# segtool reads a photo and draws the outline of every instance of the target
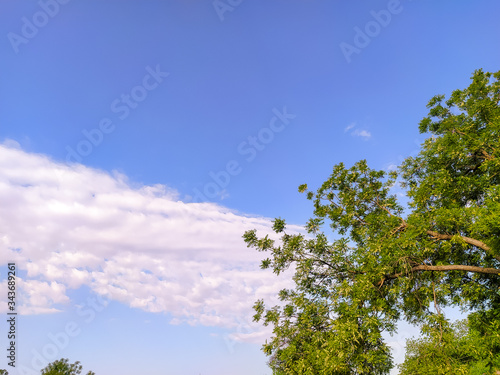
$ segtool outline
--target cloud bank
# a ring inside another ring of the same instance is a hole
[[[292,286],[290,278],[277,277],[269,271],[259,270],[260,261],[264,255],[246,247],[241,236],[246,230],[256,228],[260,235],[271,232],[270,219],[246,216],[212,203],[186,203],[179,200],[176,192],[163,185],[132,187],[124,175],[96,170],[78,164],[70,166],[56,162],[43,155],[26,153],[11,141],[0,146],[0,204],[4,213],[0,216],[0,258],[4,265],[9,261],[15,261],[19,270],[26,270],[26,276],[18,280],[20,313],[27,314],[53,313],[61,310],[71,303],[67,291],[85,286],[109,299],[153,313],[168,313],[173,324],[182,323],[230,328],[241,327],[241,321],[251,321],[252,305],[256,299],[274,300],[278,290]],[[249,339],[257,334],[247,333]]]

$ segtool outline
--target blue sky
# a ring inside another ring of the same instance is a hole
[[[303,182],[314,188],[327,178],[334,164],[367,159],[372,168],[389,169],[416,152],[425,136],[418,134],[418,122],[426,113],[426,102],[433,96],[466,87],[474,70],[499,71],[499,2],[490,0],[480,2],[415,0],[365,1],[244,0],[196,1],[60,0],[22,1],[6,0],[0,3],[0,119],[2,208],[1,277],[5,289],[6,262],[16,261],[19,275],[19,321],[18,364],[26,368],[18,373],[39,373],[37,365],[50,358],[51,337],[60,337],[56,356],[78,360],[98,374],[270,374],[259,346],[269,333],[251,322],[251,306],[257,298],[269,298],[290,282],[258,269],[260,255],[246,248],[240,237],[246,229],[269,231],[269,219],[280,216],[299,229],[313,211],[310,204],[296,189]],[[87,300],[105,297],[95,309]]]

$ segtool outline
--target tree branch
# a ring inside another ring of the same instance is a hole
[[[462,265],[442,265],[438,266],[432,265],[416,265],[408,271],[396,273],[391,275],[386,275],[377,283],[377,287],[381,287],[386,280],[396,279],[411,272],[422,271],[453,271],[455,270],[459,271],[479,273],[490,274],[494,274],[500,276],[500,269],[491,268],[474,266]]]
[[[489,161],[494,159],[494,157],[493,157],[484,150],[481,150],[483,155],[485,158],[485,159]]]
[[[385,211],[392,217],[394,217],[394,216],[386,206],[382,206],[379,202],[379,197],[376,197],[374,201],[377,206],[381,209]]]
[[[411,271],[451,271],[456,270],[460,271],[480,273],[491,274],[495,274],[500,276],[500,269],[491,268],[474,266],[462,265],[446,265],[438,266],[422,265],[412,267]]]
[[[493,254],[492,249],[487,245],[481,241],[471,238],[463,236],[457,235],[458,236],[465,242],[471,245],[475,246],[484,250],[490,255],[496,259],[496,260],[500,261],[500,255]],[[443,234],[441,234],[437,232],[429,230],[428,229],[426,233],[433,237],[437,239],[444,240],[448,240],[452,239],[453,235]]]

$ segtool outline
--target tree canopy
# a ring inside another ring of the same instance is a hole
[[[41,371],[41,375],[76,375],[81,374],[82,368],[83,368],[79,361],[72,364],[68,363],[68,359],[64,359],[57,360],[49,364],[43,369]],[[89,371],[86,375],[95,375],[95,372]]]
[[[83,368],[79,361],[72,364],[68,363],[68,359],[63,358],[48,364],[45,368],[41,370],[41,375],[77,375],[81,374]],[[0,375],[8,375],[7,370],[0,369]],[[94,371],[90,371],[85,375],[95,375]]]
[[[407,340],[407,350],[405,362],[400,365],[401,375],[437,374],[435,375],[456,374],[469,375],[500,374],[500,358],[499,354],[500,342],[500,323],[497,319],[489,325],[489,331],[487,335],[474,327],[468,320],[462,320],[451,324],[445,321],[432,325],[424,325],[422,338],[416,339]]]
[[[446,101],[444,95],[435,96],[428,103],[429,113],[420,123],[419,132],[429,134],[417,156],[407,158],[396,171],[389,172],[371,169],[366,161],[360,161],[350,168],[341,163],[334,166],[332,175],[314,192],[304,184],[299,187],[314,204],[314,214],[306,226],[307,234],[287,234],[285,219],[275,219],[273,230],[282,236],[278,243],[267,237],[259,238],[255,230],[246,231],[244,238],[248,246],[270,254],[262,263],[262,268],[268,268],[278,275],[293,265],[295,289],[280,291],[281,305],[268,308],[261,299],[255,303],[255,320],[274,327],[272,339],[263,346],[274,374],[387,374],[393,366],[390,349],[382,336],[383,332],[394,333],[400,319],[422,326],[423,339],[408,342],[406,362],[401,369],[404,374],[435,373],[426,368],[419,372],[419,360],[440,346],[452,368],[480,368],[494,371],[499,365],[500,345],[498,337],[500,318],[500,72],[491,74],[477,69],[468,88],[454,91]],[[444,306],[458,306],[470,312],[469,319],[458,328],[448,323],[442,311]],[[464,354],[477,337],[483,337],[485,352],[478,356],[451,356],[450,348],[458,343]],[[398,187],[407,194],[404,201],[396,194]],[[331,233],[324,233],[327,223]]]

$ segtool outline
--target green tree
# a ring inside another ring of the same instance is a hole
[[[8,375],[8,371],[4,369],[0,369],[0,375]]]
[[[442,95],[432,98],[428,104],[429,115],[420,122],[420,131],[431,135],[423,144],[419,154],[404,161],[397,171],[388,173],[371,169],[364,160],[347,169],[342,163],[334,166],[332,175],[314,193],[303,184],[299,188],[314,204],[314,215],[306,225],[307,234],[287,234],[285,220],[275,219],[273,230],[282,236],[278,244],[266,236],[260,239],[254,229],[243,234],[247,245],[271,254],[262,263],[262,269],[270,268],[278,275],[293,265],[295,289],[280,291],[281,305],[267,308],[262,300],[256,302],[254,319],[274,327],[273,338],[262,347],[275,374],[387,374],[392,366],[390,350],[382,338],[382,332],[395,333],[397,321],[401,319],[444,331],[448,324],[441,311],[442,307],[451,305],[474,310],[474,328],[489,327],[500,313],[500,72],[492,74],[477,70],[472,77],[472,82],[467,89],[454,91],[448,100]],[[404,206],[392,192],[397,181],[407,193],[408,200]],[[328,237],[322,230],[326,221],[333,233]],[[494,356],[500,353],[493,344]]]
[[[72,364],[68,363],[68,359],[64,359],[57,360],[49,364],[43,369],[41,371],[41,375],[76,375],[81,374],[82,366],[79,361]],[[95,375],[95,372],[89,371],[86,375]]]
[[[451,374],[468,374],[472,375],[499,374],[500,364],[500,324],[498,320],[493,321],[481,332],[474,327],[473,319],[457,321],[452,325],[443,320],[437,324],[425,324],[422,330],[422,338],[407,340],[407,351],[405,361],[400,367],[400,375]]]

